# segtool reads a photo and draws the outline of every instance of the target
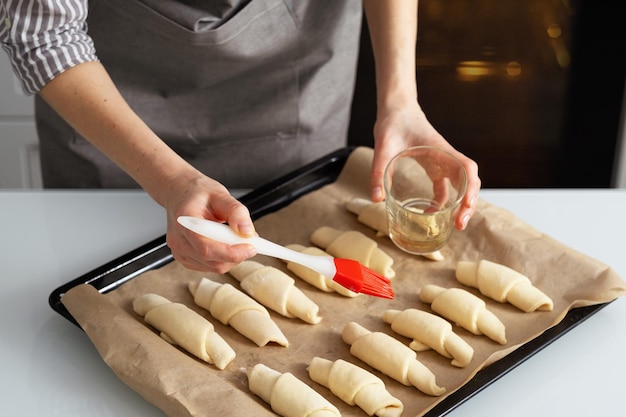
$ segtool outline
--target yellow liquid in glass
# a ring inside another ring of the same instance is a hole
[[[401,249],[409,253],[422,254],[433,252],[445,246],[453,230],[451,222],[451,210],[442,210],[437,202],[431,200],[415,198],[403,201],[399,204],[391,204],[387,206],[390,238]]]

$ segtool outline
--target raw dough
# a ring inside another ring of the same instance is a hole
[[[478,289],[483,295],[500,302],[508,302],[524,312],[532,312],[537,310],[548,311],[553,311],[553,300],[533,285],[528,277],[506,266],[486,260],[480,260],[479,262],[461,261],[457,262],[456,271],[456,278],[461,283]]]
[[[357,231],[344,231],[332,228],[333,227],[323,226],[314,231],[311,236],[311,240],[316,246],[320,247],[333,256],[337,258],[343,258],[355,260],[359,262],[366,267],[370,268],[387,278],[391,279],[395,276],[395,272],[392,267],[393,263],[393,259],[378,247],[376,241]]]
[[[370,200],[362,198],[354,198],[346,204],[347,210],[355,214],[360,222],[376,231],[378,236],[388,236],[389,232],[386,209],[386,203],[383,201],[375,203]]]
[[[243,290],[263,305],[286,317],[291,318],[297,317],[310,324],[316,324],[320,322],[319,307],[299,289],[295,285],[294,279],[279,269],[270,266],[266,266],[254,261],[247,260],[242,262],[231,269],[229,273],[239,281]]]
[[[418,351],[433,349],[446,358],[452,358],[452,365],[460,367],[464,367],[468,365],[473,357],[474,351],[472,347],[453,331],[452,326],[449,322],[438,316],[428,312],[412,308],[401,311],[399,310],[386,310],[383,314],[383,320],[391,325],[392,330],[399,334],[413,339],[409,346],[411,349]]]
[[[433,284],[430,284],[423,287],[420,292],[420,300],[427,303],[431,304],[432,310],[474,334],[479,335],[483,334],[495,341],[501,344],[506,344],[505,326],[493,313],[488,310],[484,301],[464,289],[456,288],[451,288],[447,289]]]
[[[270,405],[273,411],[284,417],[340,417],[341,415],[337,408],[320,394],[290,373],[281,373],[263,364],[259,363],[248,372],[248,380],[250,390]]]
[[[271,341],[283,346],[288,346],[288,341],[280,329],[272,319],[267,309],[252,298],[238,289],[227,283],[219,283],[203,277],[200,282],[189,282],[189,289],[194,297],[194,302],[199,306],[207,310],[224,325],[229,325],[259,346],[264,346]]]
[[[370,200],[362,198],[354,198],[346,204],[347,210],[357,215],[360,222],[377,231],[377,236],[389,236],[388,221],[387,219],[386,206],[384,201],[374,203]],[[438,250],[433,252],[420,255],[428,259],[436,261],[440,261],[444,260],[443,254]]]
[[[426,394],[434,396],[442,395],[447,390],[437,385],[435,376],[427,367],[417,360],[416,352],[411,349],[398,340],[382,332],[372,332],[355,322],[350,322],[344,326],[342,335],[344,342],[351,346],[350,353],[381,372],[407,386],[414,386]]]
[[[326,292],[336,292],[347,297],[355,297],[361,294],[350,290],[331,279],[309,268],[294,262],[287,262],[287,268],[297,276],[319,289]],[[329,256],[329,254],[317,247],[307,247],[297,244],[293,244],[286,246],[290,249],[306,254],[318,256]]]
[[[136,313],[142,316],[147,323],[159,330],[162,338],[172,344],[176,344],[190,353],[222,370],[236,357],[235,352],[221,336],[215,332],[213,325],[198,313],[181,303],[175,303],[157,294],[149,293],[138,297],[133,302],[133,308]]]
[[[381,417],[399,417],[403,412],[403,403],[388,392],[383,381],[372,373],[356,365],[341,359],[332,361],[315,356],[307,369],[312,380],[329,388],[331,392],[350,405],[357,405],[369,415],[375,415]]]

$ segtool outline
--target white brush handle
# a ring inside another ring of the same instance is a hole
[[[247,238],[240,236],[233,231],[228,225],[200,218],[188,216],[180,216],[177,220],[180,224],[192,231],[213,240],[232,245],[245,243],[253,245],[256,249],[257,253],[297,263],[307,267],[331,279],[334,277],[337,271],[332,257],[328,256],[317,256],[301,253],[287,248],[265,239],[258,236]]]

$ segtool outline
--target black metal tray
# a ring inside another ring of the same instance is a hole
[[[334,152],[294,172],[267,184],[241,197],[240,201],[246,205],[250,211],[252,218],[256,219],[281,208],[298,198],[336,180],[353,148],[345,148]],[[605,303],[586,307],[577,308],[570,311],[561,322],[525,344],[503,358],[477,373],[473,378],[430,410],[424,417],[436,417],[445,415],[550,344],[610,303]],[[93,270],[55,289],[49,297],[49,304],[53,309],[74,324],[78,324],[61,302],[62,295],[75,286],[86,283],[93,286],[102,293],[113,290],[146,271],[158,268],[172,261],[173,258],[165,240],[165,235],[156,239]]]

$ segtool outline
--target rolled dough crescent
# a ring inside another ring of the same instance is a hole
[[[264,346],[272,341],[284,347],[288,346],[288,340],[277,325],[272,319],[267,309],[252,298],[228,283],[222,284],[203,277],[199,282],[189,282],[189,289],[192,294],[197,305],[209,311],[212,316],[219,320],[222,324],[229,325],[259,346]]]
[[[370,372],[356,365],[341,359],[332,361],[319,357],[314,357],[308,368],[309,375],[313,381],[317,382],[327,387],[337,396],[349,405],[357,405],[369,415],[375,415],[381,417],[399,417],[402,413],[404,407],[401,401],[391,395],[387,390],[382,380]]]
[[[161,337],[168,342],[179,346],[200,359],[214,365],[222,371],[236,356],[235,352],[221,336],[215,332],[213,325],[203,317],[183,304],[172,302],[157,294],[149,293],[138,297],[133,302],[133,308],[136,313],[144,317],[146,322],[161,332]]]
[[[319,289],[326,292],[336,292],[341,295],[348,297],[355,297],[361,294],[350,290],[335,281],[311,269],[297,263],[291,262],[287,262],[287,268],[297,276]],[[307,247],[297,244],[286,245],[288,248],[306,254],[318,256],[329,256],[329,254],[317,247]]]
[[[363,265],[381,274],[391,280],[395,275],[393,268],[393,259],[378,247],[377,242],[360,232],[352,230],[344,231],[332,228],[333,227],[324,226],[317,229],[312,233],[311,238],[312,243],[325,250],[334,257],[350,259],[358,261]]]
[[[320,322],[319,307],[296,286],[294,279],[279,269],[270,266],[266,266],[254,261],[247,260],[242,262],[231,269],[229,273],[239,281],[243,290],[261,304],[288,318],[297,317],[310,324],[316,324]]]
[[[425,394],[436,396],[442,395],[446,389],[437,385],[435,375],[417,359],[415,352],[398,340],[382,332],[372,332],[355,322],[350,322],[345,325],[342,335],[343,339],[350,347],[351,354],[383,373],[407,386],[414,386]]]
[[[505,326],[493,313],[488,310],[484,301],[464,289],[458,288],[451,288],[447,289],[433,284],[430,284],[423,287],[420,292],[420,300],[427,303],[431,304],[432,310],[474,334],[479,335],[483,334],[495,341],[501,344],[506,344]]]
[[[248,372],[249,389],[271,406],[273,411],[283,417],[340,417],[341,415],[338,409],[320,394],[290,373],[281,373],[263,364],[259,363]]]
[[[464,367],[468,365],[472,359],[474,352],[472,347],[453,331],[452,326],[449,322],[438,316],[428,312],[416,309],[407,309],[402,311],[389,309],[383,313],[383,320],[391,325],[392,330],[401,335],[415,339],[408,346],[417,351],[432,349],[447,358],[452,358],[452,365],[460,367]]]
[[[526,276],[504,265],[486,260],[480,260],[480,262],[462,261],[457,262],[455,274],[458,281],[463,284],[476,288],[484,295],[499,302],[507,302],[525,312],[532,312],[537,310],[548,311],[553,311],[553,300],[532,284],[531,280]]]

